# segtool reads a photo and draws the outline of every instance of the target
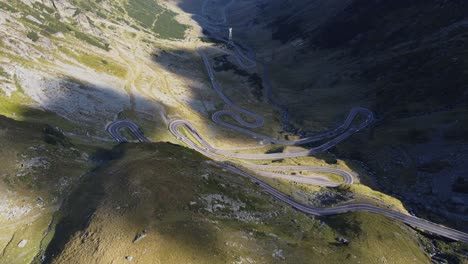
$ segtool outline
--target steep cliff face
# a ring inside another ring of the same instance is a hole
[[[243,2],[232,8],[230,21],[237,31],[238,40],[255,48],[258,58],[268,64],[275,97],[289,109],[291,118],[296,128],[305,128],[306,131],[290,128],[297,133],[304,134],[334,126],[329,120],[339,121],[352,106],[368,107],[376,113],[378,120],[367,135],[359,135],[331,150],[340,157],[364,161],[375,175],[375,187],[400,197],[406,201],[406,205],[417,213],[432,218],[442,217],[460,226],[466,226],[466,174],[467,168],[464,161],[468,155],[467,121],[468,91],[468,56],[466,45],[468,38],[468,3],[464,1],[376,1],[372,0],[352,1],[262,1],[255,4]],[[250,16],[242,15],[239,7],[249,11]]]

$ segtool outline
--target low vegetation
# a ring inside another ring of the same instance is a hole
[[[0,65],[0,76],[8,79],[11,77]]]
[[[89,52],[85,52],[80,50],[71,50],[65,47],[59,47],[59,51],[81,63],[99,72],[105,73],[117,76],[123,78],[127,75],[127,69],[123,66],[114,61],[108,59],[104,59]]]
[[[126,8],[128,15],[134,19],[139,25],[156,33],[159,37],[167,39],[183,39],[187,28],[187,26],[180,23],[175,20],[176,13],[173,12],[161,6],[153,0],[135,0],[133,1],[129,1],[125,8]]]
[[[1,263],[30,263],[39,250],[43,236],[47,232],[55,210],[65,198],[84,172],[89,168],[86,157],[86,151],[79,146],[73,144],[56,128],[38,123],[26,121],[16,121],[0,115],[0,194],[2,198],[0,205],[0,248],[2,248]],[[25,247],[17,247],[21,241],[26,241]]]
[[[27,33],[27,37],[33,41],[34,42],[38,41],[39,37],[37,33],[32,31],[31,31]]]
[[[54,253],[53,263],[85,262],[96,261],[105,263],[116,259],[122,261],[131,256],[133,260],[144,263],[158,261],[166,263],[228,263],[244,260],[272,263],[309,263],[312,258],[318,263],[341,263],[352,260],[368,263],[384,260],[396,263],[428,263],[428,258],[413,237],[413,232],[407,227],[381,216],[364,213],[359,213],[319,219],[305,215],[271,199],[269,195],[263,193],[256,185],[237,175],[232,175],[205,163],[205,158],[192,150],[166,143],[127,145],[120,145],[107,155],[113,157],[110,162],[87,177],[82,186],[71,195],[68,204],[62,208],[63,218],[57,225],[55,235],[45,253],[47,261]],[[143,232],[147,235],[141,241],[134,243],[135,236]],[[345,238],[349,243],[341,243],[339,238]]]
[[[20,11],[23,17],[20,21],[26,26],[30,28],[35,29],[47,37],[51,34],[55,34],[60,32],[66,34],[70,33],[77,38],[91,45],[107,51],[110,50],[109,44],[102,39],[98,38],[75,27],[70,23],[62,19],[59,13],[53,8],[39,2],[34,2],[32,7],[18,0],[14,0],[10,2],[11,6]],[[35,32],[27,34],[33,41],[37,41],[39,35]],[[35,19],[27,17],[30,16]]]

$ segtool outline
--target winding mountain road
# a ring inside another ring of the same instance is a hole
[[[318,216],[324,216],[340,214],[348,212],[363,211],[385,215],[387,217],[401,221],[411,226],[458,241],[468,243],[468,234],[462,232],[457,230],[440,225],[431,222],[417,217],[386,209],[374,205],[363,203],[350,203],[332,207],[324,208],[318,208],[305,205],[299,202],[279,191],[252,175],[237,167],[224,163],[215,163],[219,166],[236,174],[238,174],[248,178],[264,190],[279,200],[286,203],[301,212]]]
[[[228,171],[246,177],[272,196],[281,201],[304,213],[319,216],[325,216],[345,213],[349,212],[362,211],[384,215],[390,218],[401,221],[411,226],[454,240],[468,243],[468,234],[457,230],[416,217],[380,207],[375,205],[364,203],[348,203],[332,207],[321,208],[305,205],[295,200],[289,196],[277,190],[239,166],[231,163],[227,159],[209,151],[207,146],[200,146],[178,132],[176,136],[191,147],[204,155],[213,159],[212,164]],[[282,166],[262,165],[243,163],[241,166],[255,171],[255,173],[264,177],[275,178],[279,178],[302,183],[323,186],[334,187],[344,184],[352,184],[354,179],[354,175],[343,170],[331,168],[300,166]],[[111,124],[107,127],[107,131],[119,142],[124,142],[127,140],[120,134],[120,130],[125,127],[129,129],[141,142],[145,142],[149,141],[141,132],[136,124],[128,120],[122,120]],[[301,176],[281,174],[288,170],[295,170],[332,173],[337,174],[343,177],[343,181],[340,183],[333,182],[322,176]],[[193,132],[192,136],[197,134],[197,132]],[[264,170],[274,170],[269,172]]]
[[[248,178],[265,191],[281,201],[304,213],[319,216],[324,216],[357,211],[363,211],[380,214],[403,222],[411,226],[458,241],[468,243],[468,234],[457,230],[433,223],[420,218],[366,203],[359,203],[353,202],[325,208],[310,207],[299,202],[272,187],[247,171],[252,171],[257,175],[270,178],[278,178],[300,183],[330,187],[336,187],[343,184],[354,184],[354,174],[340,169],[308,166],[283,166],[261,165],[243,162],[239,165],[233,163],[231,159],[248,160],[268,160],[307,156],[328,150],[340,142],[371,124],[374,120],[374,115],[370,110],[358,107],[351,109],[343,124],[332,130],[317,135],[296,140],[283,140],[274,138],[249,130],[260,127],[264,124],[264,119],[259,115],[238,106],[225,96],[215,78],[211,64],[202,47],[196,48],[202,58],[213,88],[230,110],[222,110],[212,114],[212,121],[223,126],[267,142],[284,145],[294,146],[331,139],[318,146],[306,150],[292,151],[283,153],[255,154],[234,152],[215,148],[207,142],[190,122],[180,119],[171,121],[168,128],[174,136],[196,151],[214,160],[212,164],[231,172]],[[108,125],[106,131],[118,142],[124,142],[128,140],[119,133],[126,127],[140,142],[149,142],[136,124],[129,120],[120,120]],[[256,62],[244,55],[237,45],[226,40],[215,36],[217,40],[227,43],[234,48],[235,52],[224,50],[217,47],[210,47],[230,56],[243,68],[251,69],[256,67]],[[322,175],[315,173],[331,173],[341,176],[342,182],[335,182]],[[237,125],[223,121],[222,116],[230,116],[236,121]],[[295,175],[287,171],[308,171],[313,175]],[[358,115],[365,117],[359,124],[355,124],[355,120]],[[181,130],[182,127],[195,141],[186,136]],[[212,28],[220,27],[219,23],[208,26]],[[249,122],[241,117],[248,116]],[[206,9],[206,1],[203,6],[203,10]],[[225,14],[222,22],[226,22]],[[232,4],[234,0],[228,3]]]
[[[149,139],[144,136],[140,129],[138,125],[137,125],[133,122],[129,120],[118,120],[120,121],[113,122],[109,124],[106,128],[106,131],[118,142],[126,142],[128,141],[125,137],[121,135],[120,131],[123,129],[127,128],[140,142],[151,142]]]

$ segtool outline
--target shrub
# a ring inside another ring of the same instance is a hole
[[[75,31],[75,37],[88,43],[92,45],[105,50],[108,51],[110,50],[109,45],[108,43],[103,43],[98,39],[95,37],[84,33],[79,31]]]
[[[17,13],[18,11],[17,9],[5,3],[1,2],[0,3],[0,9],[2,9],[12,13]]]
[[[9,78],[11,77],[0,65],[0,76],[4,77],[5,78]]]
[[[27,33],[27,37],[33,41],[34,42],[36,42],[39,38],[38,34],[35,32],[31,31]]]
[[[126,7],[128,15],[134,19],[139,25],[159,35],[159,37],[167,39],[183,39],[187,28],[187,26],[182,24],[175,20],[176,13],[166,9],[152,0],[132,0],[134,1],[129,1]]]

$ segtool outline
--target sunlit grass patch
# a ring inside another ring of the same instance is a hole
[[[183,39],[186,31],[188,27],[175,20],[177,14],[163,7],[154,1],[152,0],[134,0],[127,3],[126,8],[128,15],[137,21],[143,27],[150,30],[155,33],[160,37],[166,39]]]
[[[127,73],[127,68],[112,60],[107,58],[103,58],[100,56],[93,55],[92,53],[80,51],[81,50],[71,50],[65,47],[59,47],[60,51],[68,56],[89,67],[99,72],[110,74],[124,79]]]

